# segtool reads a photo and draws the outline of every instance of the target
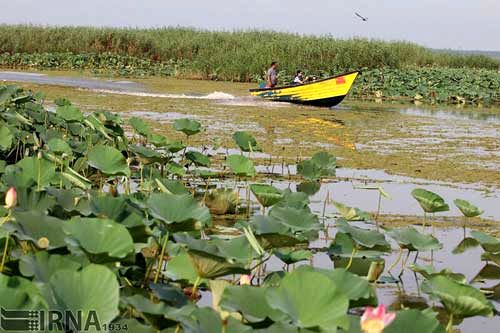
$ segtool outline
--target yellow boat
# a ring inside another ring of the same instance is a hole
[[[331,77],[302,84],[291,85],[269,88],[250,89],[251,96],[256,96],[275,101],[279,101],[318,106],[329,107],[337,105],[346,97],[359,73],[358,71],[355,71]]]

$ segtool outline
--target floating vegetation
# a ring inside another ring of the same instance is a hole
[[[497,313],[493,302],[498,296],[500,239],[484,232],[473,231],[454,250],[457,256],[470,248],[480,246],[484,252],[476,259],[486,261],[486,266],[469,282],[458,272],[417,263],[417,255],[440,250],[443,245],[438,238],[409,226],[397,228],[377,227],[372,215],[357,208],[333,202],[341,216],[321,216],[311,209],[312,203],[308,193],[278,187],[256,171],[251,155],[258,142],[245,132],[233,135],[242,152],[215,156],[189,146],[190,137],[204,134],[201,123],[188,118],[177,119],[172,126],[185,137],[181,143],[156,133],[140,118],[130,118],[128,125],[116,114],[104,111],[85,114],[65,99],[54,112],[45,109],[40,95],[11,86],[1,86],[0,91],[0,189],[6,204],[0,210],[0,306],[20,310],[44,310],[48,309],[94,311],[101,325],[113,325],[135,332],[356,332],[449,332],[465,318],[478,316],[491,317]],[[400,279],[405,269],[410,252],[415,252],[415,264],[409,267],[422,276],[423,282],[418,289],[442,306],[425,305],[415,310],[400,305],[387,311],[380,303],[380,284],[393,285],[401,281],[389,275],[402,256],[404,249],[409,253],[402,261]],[[327,152],[320,152],[298,163],[299,178],[304,188],[316,193],[325,181],[335,179],[336,158]],[[441,197],[423,188],[412,192],[425,212],[440,212],[449,208]],[[482,212],[470,204],[456,200],[456,204],[467,217],[477,216]],[[334,267],[320,268],[313,264],[319,254],[331,258]],[[397,261],[386,270],[386,260],[397,247],[400,251]],[[62,318],[64,330],[74,330],[75,322]],[[285,265],[282,269],[266,270],[267,264]],[[390,197],[386,191],[378,187],[379,196]],[[327,246],[317,246],[320,238],[326,238]]]

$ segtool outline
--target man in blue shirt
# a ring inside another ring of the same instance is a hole
[[[272,62],[271,65],[266,74],[266,88],[272,88],[276,86],[277,84],[277,75],[278,63],[276,62]]]

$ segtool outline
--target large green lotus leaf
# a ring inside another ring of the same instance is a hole
[[[238,176],[252,176],[256,174],[256,171],[254,165],[252,161],[246,157],[242,155],[228,155],[227,160],[228,164],[232,172]]]
[[[13,136],[10,130],[7,126],[0,126],[0,151],[3,150],[7,150],[11,148],[13,141]]]
[[[14,216],[17,222],[9,224],[16,232],[19,238],[25,240],[30,240],[36,243],[40,238],[45,237],[49,240],[49,245],[48,249],[54,249],[67,246],[64,240],[65,235],[64,235],[63,229],[66,222],[57,218],[48,216],[36,211],[31,211],[27,212],[15,212]]]
[[[345,295],[350,301],[368,300],[373,299],[376,301],[376,294],[374,289],[370,283],[366,279],[342,269],[333,269],[335,270],[317,268],[307,265],[303,265],[296,269],[298,271],[317,272],[325,275],[333,281],[338,291]]]
[[[339,231],[350,235],[354,241],[363,247],[368,248],[373,248],[377,246],[385,248],[390,249],[390,244],[386,240],[384,234],[381,233],[375,230],[370,230],[364,229],[350,225],[344,219],[339,219],[336,221],[336,225]]]
[[[333,257],[354,258],[365,258],[376,259],[381,257],[385,252],[381,251],[376,247],[373,249],[365,249],[355,242],[351,235],[339,232],[335,234],[334,240],[328,250],[329,255]],[[357,248],[356,252],[353,252],[355,245]]]
[[[190,283],[190,284],[194,284],[198,276],[196,271],[190,259],[189,255],[185,252],[171,258],[167,263],[166,270],[162,273],[168,278],[175,281],[186,281]]]
[[[124,156],[117,149],[110,146],[97,145],[90,150],[88,154],[88,164],[93,167],[99,170],[107,175],[121,175],[130,176],[130,170],[128,166]]]
[[[71,122],[82,122],[84,119],[83,113],[77,108],[71,105],[66,105],[62,106],[58,106],[56,109],[56,114],[60,117],[66,121]]]
[[[249,264],[253,259],[257,257],[257,253],[256,253],[248,240],[245,236],[240,236],[235,238],[225,239],[214,239],[214,243],[217,247],[220,254],[230,262],[234,263],[237,262],[245,264]]]
[[[279,287],[275,288],[269,288],[266,297],[268,303],[271,308],[284,313],[288,316],[294,326],[306,328],[314,328],[318,327],[325,332],[336,332],[337,327],[346,327],[348,324],[347,311],[349,307],[349,300],[337,287],[332,279],[319,272],[298,270],[286,275],[281,281]],[[282,315],[276,317],[271,313],[273,321],[283,321]]]
[[[18,276],[8,276],[0,273],[0,306],[5,309],[26,310],[32,309],[35,310],[45,309],[47,306],[37,286],[29,280]]]
[[[272,317],[275,318],[279,318],[283,315],[279,311],[272,309],[268,304],[266,299],[267,287],[259,287],[247,286],[227,286],[225,289],[220,302],[220,307],[227,311],[234,312],[238,312],[242,314],[244,318],[250,322],[260,322]]]
[[[235,142],[242,151],[247,152],[257,151],[261,151],[261,149],[258,145],[256,140],[250,133],[243,131],[238,131],[234,133],[232,137]]]
[[[116,324],[116,327],[127,327],[126,331],[136,333],[157,333],[158,331],[157,329],[151,326],[145,325],[140,323],[138,320],[134,319],[122,319],[114,321],[113,320],[113,324]],[[123,332],[123,330],[121,331],[116,331],[119,332]]]
[[[93,214],[101,218],[106,218],[117,221],[120,221],[126,211],[126,202],[125,197],[121,196],[117,197],[113,197],[109,195],[95,195],[90,198],[90,208]]]
[[[309,205],[310,202],[307,194],[302,192],[291,192],[288,188],[281,192],[283,193],[283,198],[276,205],[276,206],[285,207],[291,207],[299,209],[309,209],[308,205]]]
[[[441,275],[446,276],[458,282],[462,283],[466,283],[467,281],[466,277],[462,274],[458,273],[455,273],[449,269],[446,268],[441,270],[442,271],[438,271],[431,265],[426,265],[412,264],[411,266],[410,264],[410,269],[416,272],[421,274],[423,276],[428,279],[434,276]]]
[[[192,311],[189,316],[179,318],[183,328],[182,332],[191,333],[212,333],[216,332],[235,333],[248,333],[253,332],[252,328],[243,324],[237,319],[230,317],[223,321],[214,309],[207,307],[197,308]]]
[[[326,152],[317,152],[311,157],[311,161],[319,167],[321,171],[321,176],[335,176],[336,168],[336,158],[332,155]]]
[[[300,162],[297,166],[297,172],[307,179],[313,180],[323,177],[331,176],[335,176],[336,170],[336,158],[328,153],[324,152],[318,152],[311,157],[311,159]]]
[[[478,231],[471,231],[471,236],[478,241],[483,249],[488,252],[494,252],[492,253],[500,252],[500,241],[499,239],[485,233]]]
[[[72,155],[72,150],[68,143],[66,141],[59,138],[52,138],[48,141],[47,145],[50,151],[55,153],[58,154],[62,154],[64,153],[68,155]]]
[[[313,253],[311,251],[302,249],[296,250],[293,248],[279,248],[281,249],[277,249],[272,253],[276,256],[286,264],[293,264],[302,261],[309,260],[313,257]]]
[[[321,186],[321,182],[320,182],[316,180],[306,180],[297,185],[297,191],[305,193],[310,196],[314,195],[315,194],[320,190]]]
[[[190,194],[190,192],[185,186],[183,183],[177,180],[165,179],[155,179],[161,191],[162,192],[174,194],[178,195],[185,194]]]
[[[121,300],[124,304],[131,306],[141,313],[156,315],[160,315],[164,314],[167,310],[166,305],[162,302],[154,303],[148,298],[140,294],[136,294],[131,296],[122,297]]]
[[[347,206],[341,203],[333,201],[333,203],[336,208],[339,212],[343,218],[349,221],[363,221],[372,219],[371,215],[357,208]]]
[[[167,174],[175,175],[181,177],[185,175],[186,173],[186,169],[181,165],[175,162],[171,161],[172,162],[167,163],[165,167],[165,170]]]
[[[26,157],[19,161],[16,165],[21,168],[22,172],[17,174],[19,176],[24,179],[33,181],[37,184],[41,186],[45,186],[49,185],[54,178],[56,172],[54,164],[44,159],[39,159],[35,157]]]
[[[67,221],[64,227],[64,232],[70,237],[66,240],[71,246],[75,239],[78,245],[84,249],[88,253],[97,255],[106,254],[113,258],[124,258],[129,255],[134,253],[135,249],[132,237],[126,227],[113,221],[108,219],[92,218],[81,218],[77,217]]]
[[[146,147],[139,145],[129,145],[129,149],[132,153],[136,155],[137,159],[143,164],[146,165],[157,162],[161,162],[164,158],[161,153],[147,147]]]
[[[110,269],[104,266],[92,264],[79,271],[64,269],[58,270],[51,276],[49,285],[53,295],[50,301],[51,308],[56,310],[63,311],[68,310],[73,312],[82,311],[82,317],[87,319],[90,311],[95,311],[101,325],[111,322],[119,313],[119,284],[115,275]],[[94,332],[94,325],[89,332]]]
[[[463,253],[467,250],[479,246],[480,244],[476,239],[468,237],[466,237],[453,249],[452,253],[455,254],[459,254]]]
[[[400,332],[409,333],[444,333],[445,331],[436,318],[436,314],[431,311],[421,311],[414,309],[398,311],[394,320],[388,327],[384,329],[384,333],[402,333]]]
[[[176,307],[180,307],[185,305],[189,302],[189,298],[185,295],[183,290],[179,287],[172,284],[157,283],[157,284],[150,282],[149,286],[156,297],[162,301],[166,303]]]
[[[257,199],[262,206],[267,207],[272,206],[281,200],[283,196],[282,192],[271,185],[265,184],[250,184],[250,189]]]
[[[201,124],[197,121],[185,118],[181,119],[178,119],[174,120],[173,124],[173,128],[177,131],[182,131],[185,135],[189,136],[194,135],[200,132],[201,130]]]
[[[486,261],[491,261],[500,266],[500,252],[498,253],[485,252],[481,254],[481,260]]]
[[[321,229],[321,226],[316,215],[305,209],[299,209],[291,207],[282,207],[274,206],[269,213],[269,216],[275,219],[280,223],[290,228],[294,231],[304,231],[317,230]]]
[[[321,170],[319,166],[314,163],[310,160],[305,160],[297,164],[297,172],[305,178],[309,180],[316,180],[321,178]]]
[[[492,316],[494,307],[486,298],[484,294],[479,290],[469,285],[460,283],[446,276],[438,275],[426,280],[422,286],[423,291],[439,299],[449,313],[451,313],[458,318],[463,318],[480,315],[481,316]]]
[[[292,325],[285,323],[280,323],[278,322],[266,328],[255,330],[256,333],[314,333],[318,331],[313,329],[311,330],[302,328],[298,328]]]
[[[210,159],[205,155],[199,152],[195,151],[190,151],[186,152],[185,157],[197,166],[199,166],[210,167],[211,163],[210,164]]]
[[[21,274],[27,277],[33,277],[35,281],[46,283],[49,281],[51,276],[60,269],[67,269],[75,271],[82,267],[82,260],[66,255],[66,256],[55,254],[50,255],[47,251],[37,252],[35,255],[25,255],[20,258],[19,267]]]
[[[147,137],[151,135],[151,130],[147,123],[142,119],[137,117],[133,117],[128,120],[128,122],[132,127],[136,133],[145,137]]]
[[[220,249],[218,242],[197,239],[193,238],[186,234],[175,234],[174,237],[177,243],[185,244],[188,249],[188,253],[192,263],[197,272],[198,276],[205,278],[212,279],[220,276],[224,276],[230,274],[248,274],[249,270],[240,263],[235,264],[234,258],[226,257],[226,252],[230,251],[234,254],[236,249]]]
[[[476,275],[472,280],[472,282],[481,282],[485,280],[500,280],[500,267],[496,265],[490,264],[486,264]]]
[[[193,222],[199,222],[203,225],[209,225],[211,222],[211,218],[209,210],[207,207],[203,206],[190,195],[178,195],[166,193],[154,193],[148,199],[147,204],[152,216],[168,224],[172,223]]]
[[[466,200],[459,199],[455,199],[453,203],[457,206],[464,216],[469,217],[475,217],[480,215],[485,212]]]
[[[445,202],[443,198],[435,193],[421,188],[417,188],[411,192],[412,196],[418,201],[424,212],[429,213],[441,212],[449,210],[449,206]]]
[[[409,226],[402,228],[396,228],[388,230],[388,235],[392,238],[402,247],[407,249],[411,251],[423,251],[438,250],[442,248],[442,244],[434,236],[430,235],[423,234],[419,232],[414,228]]]

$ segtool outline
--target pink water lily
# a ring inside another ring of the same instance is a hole
[[[250,275],[241,275],[240,278],[240,285],[251,285],[251,279],[252,279]]]
[[[386,312],[386,308],[384,305],[380,305],[375,308],[367,307],[361,318],[361,328],[364,333],[382,333],[385,327],[387,327],[395,318],[396,314],[393,312]]]
[[[5,207],[8,209],[10,209],[16,206],[17,202],[17,193],[15,188],[13,187],[12,187],[6,192],[5,199]]]

